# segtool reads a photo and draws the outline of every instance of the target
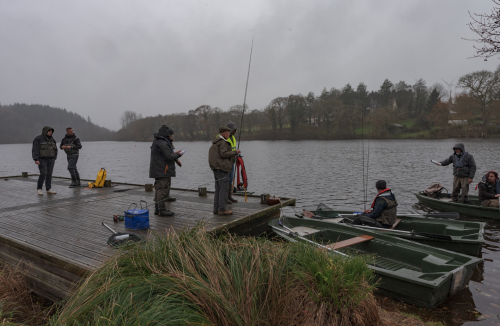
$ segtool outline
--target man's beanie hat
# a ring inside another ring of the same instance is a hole
[[[228,131],[232,131],[232,129],[227,127],[220,127],[219,129],[219,133],[222,133]]]
[[[379,189],[386,189],[387,187],[386,181],[384,180],[380,180],[376,182],[376,188]]]

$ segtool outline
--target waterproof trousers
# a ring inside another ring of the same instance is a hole
[[[235,176],[234,172],[235,174],[235,164],[233,164],[232,167],[231,171],[229,175],[229,191],[230,193],[233,189],[233,181]],[[235,186],[238,187],[238,185]]]
[[[39,161],[39,172],[40,172],[38,180],[37,189],[42,189],[43,187],[44,182],[45,182],[46,190],[50,190],[51,188],[52,175],[55,162],[55,158],[40,158]]]
[[[77,179],[75,180],[80,180],[79,173],[77,169],[77,163],[79,156],[78,154],[75,154],[67,156],[68,166],[67,168],[70,173],[71,177],[73,177]]]
[[[215,180],[216,180],[215,184],[214,205],[213,211],[226,211],[226,207],[229,193],[229,183],[228,181],[230,173],[217,169],[213,170]]]
[[[158,204],[158,211],[161,213],[167,211],[166,206],[166,200],[170,197],[171,177],[166,177],[162,178],[155,178],[155,184],[154,182],[155,191],[154,202]]]
[[[469,178],[467,177],[460,177],[454,176],[453,183],[453,190],[451,196],[452,201],[454,202],[458,202],[458,197],[461,191],[462,196],[461,201],[463,203],[467,203],[468,201],[469,184],[468,182]]]
[[[375,219],[364,215],[361,215],[357,217],[351,224],[356,225],[364,225],[372,227],[383,228],[384,228],[384,225],[383,225]]]

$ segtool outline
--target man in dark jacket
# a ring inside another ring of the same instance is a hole
[[[68,167],[72,181],[69,187],[72,188],[81,185],[79,173],[77,169],[77,163],[79,156],[79,151],[82,147],[81,143],[78,137],[74,133],[72,128],[68,127],[66,130],[66,135],[62,140],[60,145],[60,149],[64,150],[67,155]]]
[[[231,215],[233,211],[226,210],[226,206],[228,198],[229,184],[229,175],[233,164],[232,160],[237,154],[241,154],[239,150],[232,150],[232,145],[228,139],[232,128],[224,127],[220,127],[219,133],[212,142],[212,145],[209,150],[209,155],[208,159],[210,167],[213,171],[215,179],[215,188],[213,213],[221,215]]]
[[[37,191],[38,195],[43,195],[42,189],[45,181],[47,194],[56,194],[56,192],[51,189],[52,174],[55,162],[58,152],[56,142],[52,136],[55,129],[47,126],[42,129],[42,134],[36,137],[33,142],[32,149],[32,157],[36,164],[38,165],[40,173],[37,186]]]
[[[395,197],[390,188],[387,188],[386,181],[384,180],[380,180],[376,182],[376,188],[378,193],[373,202],[370,210],[366,210],[362,215],[351,223],[355,225],[364,225],[381,228],[390,228],[396,222],[397,214],[397,208],[398,204]]]
[[[159,132],[154,134],[154,140],[151,146],[151,152],[149,177],[155,179],[154,188],[155,186],[155,195],[154,199],[155,205],[155,215],[162,216],[172,216],[175,214],[166,208],[166,201],[173,201],[176,199],[170,196],[171,178],[176,176],[175,163],[182,155],[180,151],[174,152],[172,141],[173,130],[165,125],[161,125]]]
[[[478,185],[478,196],[482,206],[485,207],[499,207],[499,200],[500,194],[497,193],[496,187],[498,179],[498,175],[495,171],[490,171],[484,175],[482,179]]]
[[[440,162],[441,166],[446,166],[453,163],[453,173],[454,177],[453,182],[453,190],[451,196],[452,202],[458,202],[458,197],[461,191],[462,195],[462,203],[468,203],[469,184],[472,183],[476,170],[476,164],[472,155],[465,151],[463,143],[458,143],[453,147],[454,153],[448,158]]]

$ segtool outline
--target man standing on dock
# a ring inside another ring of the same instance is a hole
[[[240,150],[233,150],[232,144],[228,139],[232,130],[231,128],[225,127],[220,127],[219,133],[212,142],[212,145],[209,150],[209,155],[208,159],[210,167],[213,171],[215,179],[215,188],[213,213],[221,215],[231,215],[233,211],[226,210],[229,188],[229,175],[231,171],[233,163],[232,159],[238,154],[240,154]]]
[[[155,186],[155,195],[154,199],[155,205],[155,215],[168,217],[174,215],[174,212],[172,212],[166,208],[166,201],[175,201],[175,198],[170,197],[171,178],[176,176],[175,166],[175,162],[182,156],[181,151],[174,152],[174,148],[172,144],[172,136],[175,132],[166,125],[162,125],[159,130],[159,132],[154,134],[154,140],[151,147],[151,152],[149,177],[155,179],[154,188]]]
[[[72,128],[68,127],[66,130],[66,135],[62,140],[60,146],[61,149],[64,150],[67,155],[68,167],[72,181],[69,188],[78,187],[81,185],[79,173],[76,166],[79,156],[79,151],[82,147],[81,143],[78,137],[74,133]]]
[[[236,159],[232,157],[232,167],[229,176],[229,183],[228,200],[228,204],[237,203],[238,201],[232,197],[233,183],[235,168]],[[226,126],[227,127],[231,129],[231,130],[230,134],[227,140],[231,144],[233,152],[237,149],[237,143],[235,135],[237,131],[237,126],[235,122],[231,121],[230,120]]]
[[[55,129],[47,126],[42,129],[42,134],[36,137],[33,142],[32,149],[32,157],[36,165],[38,165],[40,174],[37,185],[37,191],[38,195],[43,195],[42,189],[45,181],[47,194],[56,194],[56,192],[51,189],[52,174],[58,151],[56,142],[52,136]]]
[[[476,166],[475,161],[472,155],[465,151],[463,143],[458,143],[453,147],[454,153],[448,158],[440,162],[440,166],[446,166],[453,163],[453,190],[451,196],[452,202],[458,202],[458,197],[461,190],[462,194],[462,203],[466,204],[468,201],[469,184],[472,183],[476,170]]]

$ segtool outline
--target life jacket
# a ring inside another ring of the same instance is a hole
[[[238,156],[236,159],[237,179],[237,189],[239,190],[243,190],[247,188],[248,186],[248,181],[245,167],[244,162],[242,157]],[[240,168],[241,170],[241,174],[242,182],[240,182]]]
[[[392,225],[396,222],[397,216],[397,208],[398,204],[396,200],[392,200],[385,197],[386,196],[380,196],[383,194],[387,192],[391,192],[391,188],[386,188],[378,193],[372,203],[371,208],[373,209],[376,201],[379,197],[386,201],[387,205],[387,208],[382,212],[381,216],[376,219],[377,221],[387,225]]]
[[[88,183],[89,188],[97,188],[104,187],[104,185],[106,178],[106,170],[103,168],[101,168],[101,169],[98,173],[96,180],[94,183]]]

